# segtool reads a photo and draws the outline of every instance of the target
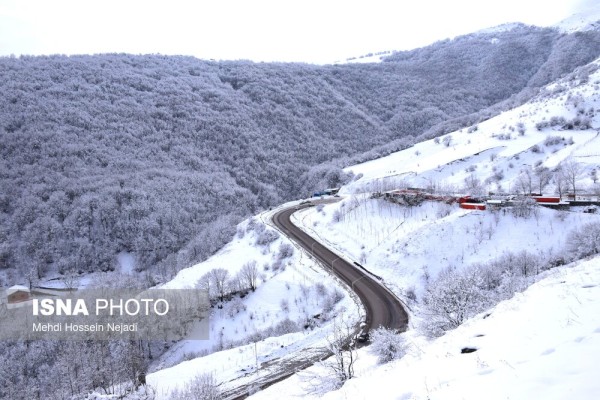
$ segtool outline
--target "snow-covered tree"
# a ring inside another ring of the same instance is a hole
[[[543,194],[544,189],[550,182],[552,178],[552,174],[551,171],[546,167],[540,166],[535,169],[535,175],[537,179],[537,186],[538,192],[539,194]]]
[[[573,257],[577,259],[593,255],[600,254],[600,225],[596,223],[588,223],[577,229],[570,232],[567,238],[567,248]]]
[[[354,369],[357,358],[357,352],[352,338],[354,331],[352,324],[340,317],[336,317],[333,322],[333,328],[331,333],[327,340],[327,348],[333,354],[331,358],[325,361],[325,364],[332,373],[332,377],[337,387],[341,386],[346,381],[354,377]]]
[[[259,272],[255,261],[250,261],[243,265],[242,269],[240,271],[240,277],[242,281],[245,286],[253,291],[257,290],[256,289],[259,276]]]
[[[572,159],[569,159],[561,164],[561,169],[563,173],[564,178],[568,184],[570,189],[571,189],[574,196],[576,197],[577,191],[577,184],[579,180],[579,176],[582,171],[582,165],[576,162]]]
[[[441,272],[435,280],[430,283],[424,296],[423,301],[426,317],[423,327],[426,334],[434,337],[441,335],[444,331],[458,327],[464,320],[477,314],[485,308],[489,300],[483,288],[485,284],[483,279],[474,268],[469,268],[459,271],[454,268],[447,268]]]
[[[565,173],[561,165],[560,165],[552,172],[552,179],[556,187],[556,190],[561,198],[562,198],[565,193],[568,189],[568,183],[566,178]]]
[[[229,276],[229,271],[223,268],[215,268],[209,272],[210,279],[212,285],[214,285],[215,290],[219,297],[220,301],[223,301],[225,296],[228,291],[227,284]]]
[[[481,182],[479,178],[474,174],[470,174],[465,178],[464,183],[464,188],[467,193],[474,195],[480,195],[484,193],[484,187]]]
[[[402,336],[394,330],[381,327],[370,332],[370,336],[371,344],[369,348],[370,351],[377,356],[379,365],[401,358],[406,354],[407,346]]]
[[[183,388],[173,391],[170,395],[170,399],[177,400],[220,400],[222,395],[220,387],[213,374],[200,374],[185,384]]]
[[[524,167],[521,171],[517,178],[516,185],[517,189],[524,195],[530,195],[533,191],[533,173],[530,167]]]
[[[522,197],[516,199],[512,201],[511,211],[514,216],[518,218],[528,218],[533,215],[537,215],[538,209],[537,203],[530,197]]]

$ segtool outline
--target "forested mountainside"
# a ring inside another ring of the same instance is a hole
[[[434,125],[483,110],[529,87],[537,87],[600,55],[600,36],[597,31],[566,35],[552,29],[518,26],[512,31],[469,35],[416,50],[394,54],[381,64],[318,65],[204,61],[189,57],[115,55],[0,58],[0,269],[15,271],[5,284],[42,277],[51,272],[109,270],[115,267],[115,255],[123,251],[136,254],[138,270],[151,270],[154,279],[162,280],[180,269],[215,252],[232,234],[236,222],[259,209],[306,195],[315,188],[337,185],[346,178],[338,167],[340,160],[392,142],[389,151],[407,145]]]

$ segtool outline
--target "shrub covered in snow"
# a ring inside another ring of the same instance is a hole
[[[219,400],[221,395],[219,386],[212,374],[200,374],[189,382],[185,384],[183,389],[177,390],[171,393],[170,398],[174,400]]]
[[[596,223],[589,223],[582,226],[581,228],[573,230],[569,235],[567,239],[567,249],[574,258],[578,259],[593,255],[600,254],[600,225]]]
[[[283,260],[292,256],[294,251],[293,247],[291,244],[287,243],[282,243],[279,248],[277,256],[278,261],[279,260]]]
[[[544,141],[544,145],[549,147],[550,146],[561,144],[564,140],[565,139],[557,135],[552,135],[547,137],[546,138]]]
[[[370,336],[371,338],[371,345],[368,349],[377,356],[379,365],[401,358],[406,354],[407,346],[402,336],[393,330],[381,327],[372,331]]]
[[[474,269],[457,270],[453,268],[447,268],[441,272],[437,278],[429,284],[423,300],[425,310],[426,320],[423,326],[424,332],[429,336],[434,337],[442,335],[445,331],[458,327],[463,321],[475,315],[485,309],[489,304],[489,298],[484,292],[485,282],[479,273]]]
[[[267,229],[257,235],[256,244],[260,246],[264,246],[268,245],[278,239],[279,235],[274,230],[270,229]]]

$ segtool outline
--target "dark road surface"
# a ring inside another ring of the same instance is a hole
[[[353,291],[357,294],[366,311],[366,322],[368,329],[374,329],[380,326],[405,331],[408,324],[408,316],[399,300],[372,276],[364,270],[344,260],[292,223],[290,218],[293,213],[301,209],[313,206],[312,203],[286,208],[274,214],[272,220],[279,230],[314,256],[326,268],[332,268],[336,275],[350,286]],[[302,355],[298,358],[290,357],[285,360],[281,359],[272,361],[274,368],[272,372],[264,371],[260,378],[249,384],[245,384],[236,387],[223,394],[223,399],[243,399],[247,397],[249,390],[267,387],[292,375],[297,371],[302,370],[331,355],[330,351],[324,348],[310,355]]]
[[[371,275],[354,265],[341,258],[292,223],[290,219],[292,214],[298,210],[313,206],[311,204],[298,205],[283,210],[273,215],[273,223],[287,236],[305,249],[326,266],[333,269],[336,275],[350,286],[353,291],[358,295],[366,310],[366,322],[369,329],[374,329],[380,326],[405,331],[408,323],[408,316],[400,301]]]

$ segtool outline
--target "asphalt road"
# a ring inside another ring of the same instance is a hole
[[[293,224],[290,218],[293,213],[301,209],[313,206],[311,203],[298,206],[293,206],[280,211],[273,216],[273,223],[292,240],[304,248],[328,268],[332,269],[337,276],[349,285],[358,296],[366,309],[366,324],[370,330],[381,326],[402,331],[406,330],[408,322],[408,316],[400,301],[373,276],[357,266],[348,262],[331,251],[315,239]]]
[[[272,218],[273,223],[288,237],[311,253],[322,263],[325,268],[332,268],[336,275],[348,284],[358,296],[363,304],[366,311],[366,323],[369,330],[382,326],[402,331],[406,330],[408,322],[408,316],[399,300],[373,277],[362,269],[344,260],[306,233],[293,224],[290,219],[291,215],[298,210],[312,206],[311,203],[284,209],[276,213]],[[292,354],[284,360],[280,359],[272,361],[272,366],[263,366],[260,379],[236,387],[223,394],[223,399],[243,399],[247,397],[249,391],[258,387],[264,388],[282,380],[298,371],[306,368],[331,355],[328,349],[324,348],[308,356],[303,352],[296,357]],[[274,367],[272,371],[264,371],[270,367]]]

